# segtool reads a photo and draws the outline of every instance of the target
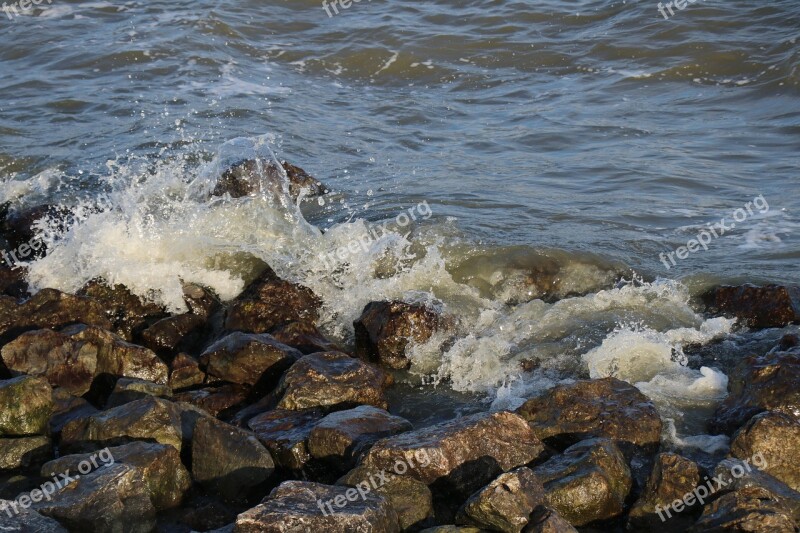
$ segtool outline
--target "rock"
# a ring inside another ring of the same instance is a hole
[[[229,500],[237,500],[245,498],[252,489],[261,485],[271,477],[275,468],[271,455],[254,434],[212,418],[202,418],[196,423],[192,444],[192,474],[195,480],[207,488]]]
[[[523,533],[577,533],[577,530],[554,510],[545,506],[539,506],[530,517],[528,524],[523,530]]]
[[[207,323],[206,318],[196,315],[187,313],[162,319],[146,329],[141,334],[142,344],[163,357],[171,357],[181,351],[192,351],[199,345],[207,332]]]
[[[777,352],[760,356],[750,356],[743,359],[729,377],[729,395],[718,407],[709,425],[711,432],[731,434],[754,416],[765,411],[773,411],[785,414],[800,421],[800,355],[787,352]]]
[[[700,471],[698,465],[692,461],[674,453],[661,453],[656,458],[655,464],[642,494],[629,513],[628,518],[628,531],[657,531],[663,528],[663,523],[661,517],[665,515],[662,510],[669,507],[674,501],[683,499],[686,494],[691,494],[700,483]],[[676,529],[685,530],[696,520],[697,514],[687,510],[675,515],[670,522]],[[662,512],[661,516],[657,513],[656,506]]]
[[[7,533],[70,533],[56,521],[50,518],[44,516],[30,509],[25,509],[19,506],[16,501],[12,501],[0,499],[0,531]]]
[[[48,460],[52,455],[52,443],[49,437],[45,436],[34,436],[30,437],[6,438],[0,438],[0,471],[7,470],[29,469],[35,467]]]
[[[340,472],[346,471],[354,467],[358,457],[373,444],[382,438],[411,430],[413,426],[405,419],[390,414],[384,410],[369,406],[360,406],[353,409],[329,414],[316,425],[309,435],[308,449],[312,457],[324,461]]]
[[[278,486],[260,505],[239,515],[236,520],[235,533],[251,533],[314,531],[337,533],[348,533],[356,531],[370,531],[391,533],[400,531],[397,515],[385,499],[375,494],[367,494],[362,498],[356,489],[301,481],[287,481]]]
[[[207,320],[222,307],[218,296],[210,289],[194,283],[188,283],[183,285],[184,299],[190,314],[201,317]]]
[[[0,297],[0,343],[4,343],[15,338],[25,331],[36,329],[57,329],[68,325],[80,323],[108,329],[112,326],[101,305],[93,300],[83,297],[70,295],[53,289],[43,289],[24,303],[19,303],[12,297]]]
[[[742,460],[756,458],[763,463],[759,468],[787,485],[794,490],[800,491],[800,462],[795,454],[800,447],[800,424],[793,418],[783,414],[774,412],[765,412],[754,417],[736,433],[733,439],[730,452],[732,456]]]
[[[198,417],[207,416],[203,412],[195,410],[186,404],[178,404],[152,396],[148,396],[139,400],[104,411],[94,415],[70,421],[63,427],[61,445],[69,450],[82,451],[86,449],[97,449],[103,446],[123,444],[133,440],[145,440],[170,445],[181,451],[184,445],[190,444],[194,425]]]
[[[122,446],[108,448],[100,451],[99,453],[68,455],[44,464],[41,469],[42,477],[48,478],[66,472],[74,473],[82,472],[81,465],[90,465],[93,470],[107,468],[114,464],[125,464],[138,470],[136,477],[140,483],[144,482],[153,507],[158,511],[174,508],[182,504],[192,485],[191,476],[181,462],[180,453],[172,446],[149,442],[136,441]]]
[[[547,444],[560,451],[586,438],[603,437],[613,440],[625,451],[629,448],[641,448],[652,452],[659,448],[662,425],[661,419],[652,402],[634,386],[612,377],[600,379],[581,381],[567,385],[561,385],[549,390],[540,396],[529,400],[516,411],[527,420],[538,437]]]
[[[299,351],[275,340],[271,335],[265,334],[258,335],[239,332],[234,332],[218,341],[205,350],[199,359],[209,375],[228,382],[255,386],[267,392],[274,388],[283,373],[303,355]]]
[[[624,509],[624,504],[632,485],[631,473],[623,455],[617,446],[609,439],[594,438],[579,442],[566,450],[562,455],[556,456],[533,469],[544,485],[549,505],[574,526],[582,526],[595,521],[613,518],[621,514]]]
[[[203,410],[216,417],[226,416],[230,411],[234,410],[240,406],[246,401],[248,394],[248,390],[242,386],[234,385],[226,385],[218,387],[209,387],[198,390],[187,391],[179,393],[174,396],[174,400],[180,402],[185,402]]]
[[[218,180],[212,195],[217,196],[231,195],[232,199],[251,195],[280,187],[284,180],[284,173],[288,182],[288,191],[294,201],[299,198],[301,191],[305,190],[305,197],[316,197],[324,194],[329,191],[323,184],[311,176],[302,169],[286,162],[281,162],[282,169],[279,169],[275,162],[264,158],[242,160],[234,164],[223,173]]]
[[[268,448],[278,466],[284,469],[292,471],[301,471],[311,459],[307,444],[309,436],[313,428],[323,417],[322,409],[311,409],[301,411],[279,410],[268,411],[250,419],[248,425],[256,434],[261,442]]]
[[[244,292],[229,304],[226,316],[225,326],[227,330],[257,333],[265,333],[287,323],[296,321],[317,323],[321,301],[309,288],[280,279],[269,267],[246,288]]]
[[[149,349],[127,343],[111,332],[93,326],[75,325],[58,332],[47,330],[32,331],[22,335],[2,348],[2,358],[8,368],[15,372],[45,376],[52,385],[60,387],[75,395],[82,395],[89,391],[95,378],[102,375],[138,378],[162,384],[167,384],[167,366]]]
[[[384,409],[388,407],[384,391],[393,381],[392,376],[381,370],[340,352],[325,352],[304,356],[285,373],[279,386],[281,398],[277,408],[296,410],[318,407],[323,407],[331,410],[351,408],[360,405],[370,405]]]
[[[433,518],[433,500],[431,491],[424,483],[410,477],[391,474],[361,466],[350,471],[335,484],[356,487],[364,492],[373,492],[385,498],[398,516],[401,529],[406,530],[418,527]]]
[[[55,436],[60,434],[64,425],[71,420],[92,415],[100,411],[83,398],[70,395],[65,389],[57,388],[53,390],[54,411],[49,422],[50,432]]]
[[[298,199],[302,190],[306,190],[305,198],[311,198],[321,196],[329,192],[329,189],[321,182],[314,178],[301,168],[290,164],[283,160],[281,164],[286,172],[289,182],[289,188],[291,196],[294,200]]]
[[[120,378],[117,382],[110,396],[106,405],[107,409],[115,407],[138,400],[147,396],[153,396],[168,399],[172,397],[172,390],[166,385],[151,382],[133,378]]]
[[[122,464],[114,464],[81,476],[51,495],[52,501],[45,500],[33,504],[32,508],[42,514],[57,520],[71,531],[90,531],[94,533],[117,533],[123,531],[133,533],[150,533],[155,527],[155,509],[151,502],[146,484],[142,483],[139,470],[133,466]]]
[[[543,485],[533,471],[526,467],[521,467],[503,474],[468,499],[459,511],[455,521],[459,524],[473,525],[486,529],[511,533],[518,533],[528,524],[530,514],[538,507],[547,503]]]
[[[689,531],[696,533],[707,532],[724,532],[728,531],[739,532],[766,533],[793,533],[797,531],[796,523],[782,506],[777,502],[770,499],[769,494],[757,487],[746,487],[739,491],[729,493],[722,496],[706,507],[701,517]]]
[[[48,430],[48,422],[54,408],[52,396],[52,390],[46,380],[32,376],[21,376],[8,380],[0,381],[0,436],[24,436],[46,434]]]
[[[448,491],[466,497],[491,481],[501,473],[526,464],[538,458],[544,452],[544,447],[523,418],[510,412],[493,412],[467,416],[437,425],[392,436],[377,442],[363,458],[361,464],[372,468],[415,478],[444,492]]]
[[[9,268],[4,265],[0,265],[0,294],[10,296],[16,298],[28,297],[29,292],[28,284],[25,280],[25,270],[22,268]]]
[[[206,379],[206,374],[200,369],[198,361],[186,353],[179,353],[172,361],[170,366],[169,385],[172,390],[176,391],[192,387],[203,384]]]
[[[127,341],[132,341],[143,330],[160,319],[166,317],[167,313],[165,309],[153,303],[143,301],[123,285],[117,284],[112,287],[101,280],[94,280],[89,282],[77,292],[79,296],[87,297],[99,303],[108,318],[112,323],[110,327],[100,326],[111,330]],[[76,322],[88,323],[81,319]]]
[[[792,286],[769,285],[760,287],[748,284],[740,286],[721,286],[712,290],[703,297],[711,313],[721,313],[734,316],[745,321],[748,326],[758,328],[783,327],[790,324],[800,322],[800,287]]]
[[[472,527],[464,527],[453,525],[445,525],[429,528],[424,529],[419,533],[485,533],[484,531],[478,528]]]
[[[58,230],[66,229],[71,212],[70,208],[66,206],[45,204],[10,212],[10,205],[6,204],[0,210],[0,232],[8,243],[8,249],[13,251],[8,253],[10,261],[25,262],[44,256],[46,252],[46,245],[40,237],[40,227],[45,223],[48,227],[53,223]]]
[[[343,351],[342,348],[324,336],[312,322],[294,321],[279,326],[273,329],[269,332],[277,341],[297,349],[305,354],[334,351]]]
[[[377,363],[393,369],[402,369],[410,367],[410,361],[405,354],[406,347],[409,342],[421,344],[428,340],[439,329],[444,326],[444,321],[437,312],[423,305],[408,304],[400,301],[382,302],[371,302],[365,307],[360,317],[354,322],[355,334],[355,355],[365,361]]]

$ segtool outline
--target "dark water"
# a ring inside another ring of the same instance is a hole
[[[31,282],[72,290],[96,274],[125,283],[138,292],[178,306],[177,277],[194,277],[230,297],[242,286],[242,268],[232,268],[218,256],[244,254],[267,261],[284,275],[312,286],[326,300],[325,329],[347,339],[349,324],[368,300],[386,297],[435,300],[466,322],[464,341],[442,357],[419,358],[420,374],[434,375],[457,390],[503,397],[503,385],[517,379],[519,359],[531,358],[553,364],[525,384],[545,387],[564,377],[590,374],[582,356],[596,347],[611,358],[634,352],[653,358],[689,340],[689,333],[667,333],[683,327],[707,338],[730,333],[730,325],[708,324],[687,304],[690,291],[717,280],[799,282],[800,134],[800,4],[795,0],[698,2],[665,21],[654,2],[547,1],[374,1],[355,4],[331,18],[316,1],[76,2],[53,0],[12,21],[0,13],[0,175],[3,197],[25,205],[112,192],[116,212],[87,218],[59,242],[53,256],[32,266]],[[305,206],[307,221],[336,230],[325,236],[291,227],[291,216],[264,206],[207,206],[185,195],[188,181],[211,179],[200,169],[227,140],[271,134],[277,155],[305,168],[337,191],[322,205]],[[362,231],[363,220],[384,220],[424,201],[434,214],[411,233],[345,262],[334,283],[319,267],[319,253],[329,253]],[[558,274],[579,294],[614,281],[611,271],[683,281],[691,290],[667,281],[544,304],[518,277],[541,263],[543,257],[565,267]],[[658,256],[684,245],[710,224],[726,219],[758,197],[734,229],[667,269]],[[393,277],[375,266],[388,250],[396,254],[416,247],[426,249],[426,259]],[[648,382],[653,372],[632,370],[627,380]]]

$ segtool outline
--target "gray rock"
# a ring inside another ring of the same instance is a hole
[[[24,509],[19,506],[16,501],[4,500],[0,499],[0,531],[7,533],[69,533],[59,523],[51,518],[46,517],[30,509]]]
[[[254,417],[248,422],[248,426],[253,430],[263,444],[268,448],[277,464],[282,468],[293,471],[301,471],[311,459],[308,449],[308,439],[313,428],[323,417],[322,411],[318,409],[311,409],[302,411],[273,410]]]

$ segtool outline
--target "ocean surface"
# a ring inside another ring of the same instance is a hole
[[[474,409],[507,408],[562,381],[612,375],[633,383],[655,400],[668,424],[664,442],[711,451],[724,448],[725,438],[704,435],[706,418],[725,393],[730,367],[745,353],[767,349],[784,331],[747,332],[729,320],[701,316],[695,296],[717,282],[800,282],[800,46],[800,4],[797,0],[696,2],[664,19],[655,1],[362,1],[329,16],[321,2],[311,0],[98,2],[46,0],[27,12],[0,14],[0,200],[20,209],[45,203],[68,204],[75,222],[65,233],[41,226],[52,253],[28,265],[32,285],[73,291],[98,275],[179,312],[182,308],[181,280],[207,284],[225,298],[234,297],[265,262],[284,277],[310,286],[325,302],[320,327],[344,343],[352,339],[352,323],[368,301],[394,298],[428,303],[457,318],[457,335],[415,347],[411,371],[403,376],[392,409],[422,424]],[[297,205],[279,188],[247,199],[213,199],[207,194],[227,164],[255,155],[288,160],[326,183],[332,193]],[[675,252],[700,235],[706,243]]]

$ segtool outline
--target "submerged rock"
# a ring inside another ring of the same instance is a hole
[[[784,414],[773,412],[767,412],[755,416],[743,427],[736,433],[731,444],[731,456],[743,460],[752,460],[755,466],[774,477],[796,491],[800,491],[800,460],[797,455],[800,445],[800,424],[795,419]]]
[[[423,305],[410,304],[399,301],[370,302],[364,309],[360,317],[354,322],[355,334],[355,355],[365,361],[374,362],[393,369],[401,369],[409,367],[411,363],[404,353],[409,342],[421,344],[428,340],[439,329],[444,326],[444,320],[438,313]]]
[[[15,436],[26,436],[48,434],[48,421],[54,409],[51,386],[44,379],[32,376],[21,376],[8,380],[0,381],[0,437]]]
[[[710,429],[715,432],[730,434],[746,423],[750,418],[764,411],[773,411],[785,414],[800,421],[800,355],[787,352],[774,352],[761,356],[750,356],[743,359],[729,377],[729,395],[718,407],[710,424]]]
[[[543,395],[529,400],[518,409],[517,413],[527,420],[538,437],[549,445],[562,450],[584,439],[595,437],[605,437],[614,441],[624,450],[633,446],[655,452],[660,444],[662,424],[660,417],[651,400],[632,385],[612,377],[601,379],[582,381],[566,385],[561,385],[547,391]]]
[[[800,323],[800,287],[792,286],[771,285],[760,287],[748,284],[740,286],[719,286],[703,296],[709,308],[710,312],[731,315],[744,320],[748,326],[759,328],[781,327],[794,323]]]
[[[523,418],[510,412],[494,412],[466,416],[452,421],[386,438],[376,443],[364,457],[361,464],[369,467],[415,478],[429,485],[436,484],[437,489],[467,496],[488,483],[501,473],[526,464],[538,458],[544,452],[544,447]]]
[[[385,499],[377,494],[368,493],[363,496],[354,488],[324,485],[316,483],[297,481],[286,481],[275,489],[260,505],[239,515],[234,529],[234,533],[251,533],[311,531],[338,533],[349,533],[357,531],[369,531],[391,533],[400,531],[397,515]]]
[[[321,409],[313,409],[296,411],[279,409],[263,413],[250,419],[247,425],[253,430],[260,440],[270,451],[277,464],[284,469],[297,472],[303,470],[311,458],[308,448],[308,439],[312,430],[324,415]]]
[[[624,509],[624,504],[632,485],[631,473],[623,455],[619,449],[610,439],[595,438],[582,441],[570,447],[561,455],[556,456],[533,469],[544,485],[549,505],[574,526],[582,526],[595,521],[610,519],[620,515]]]
[[[330,410],[351,408],[360,405],[370,405],[384,409],[388,407],[384,391],[393,381],[392,376],[378,368],[339,352],[327,352],[303,356],[284,375],[279,386],[280,401],[277,408],[297,410],[318,407],[323,407]]]
[[[471,496],[459,511],[456,520],[458,524],[473,525],[490,530],[510,533],[518,533],[528,524],[531,513],[538,507],[546,503],[546,497],[542,483],[533,471],[526,467],[522,467],[503,474],[475,494]]]

